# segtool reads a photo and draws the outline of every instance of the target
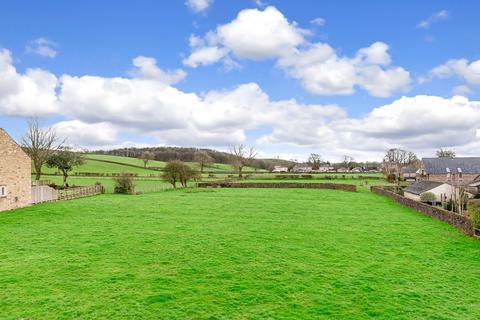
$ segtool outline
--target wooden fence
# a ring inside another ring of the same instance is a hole
[[[58,191],[46,185],[36,185],[31,187],[31,203],[34,204],[49,201],[53,201],[58,199]]]
[[[101,185],[95,185],[93,186],[88,186],[71,188],[62,190],[58,190],[58,200],[69,200],[84,197],[96,195],[103,193],[104,193],[104,187]]]

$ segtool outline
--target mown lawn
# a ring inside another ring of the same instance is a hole
[[[480,319],[480,242],[465,236],[450,226],[397,205],[390,200],[367,192],[351,193],[329,190],[293,189],[188,189],[136,196],[107,195],[42,205],[0,214],[0,319],[30,319],[232,319],[286,318],[309,319],[315,318],[356,319]]]

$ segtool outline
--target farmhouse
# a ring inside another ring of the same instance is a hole
[[[292,171],[296,173],[309,173],[313,171],[313,168],[311,166],[301,165],[297,165],[293,167]]]
[[[273,170],[272,171],[272,172],[277,173],[284,173],[288,172],[288,167],[282,166],[274,166]]]
[[[469,187],[472,188],[472,191],[478,193],[480,193],[480,176],[478,177],[474,180],[474,181],[469,184]]]
[[[414,167],[410,167],[403,167],[401,170],[401,177],[406,181],[416,181],[417,177],[418,169]]]
[[[412,184],[404,189],[403,188],[404,196],[413,200],[420,201],[421,193],[431,192],[436,196],[436,200],[440,202],[445,199],[450,199],[455,193],[455,187],[447,183],[432,181],[420,181]]]
[[[448,182],[456,184],[465,184],[473,181],[480,176],[480,157],[460,157],[456,158],[444,157],[438,158],[422,158],[422,180],[442,182]]]
[[[4,130],[0,128],[0,211],[8,210],[23,207],[30,205],[31,199],[31,161],[29,157],[21,148]]]

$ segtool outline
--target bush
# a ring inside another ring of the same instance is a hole
[[[469,201],[467,206],[469,215],[473,225],[475,229],[479,229],[480,227],[480,199],[475,199]]]
[[[474,197],[474,199],[480,199],[480,193],[477,193]]]
[[[387,177],[387,181],[391,183],[397,182],[396,181],[397,176],[395,174],[391,173],[392,174],[388,174]]]
[[[436,201],[436,197],[434,193],[430,192],[425,192],[420,195],[420,201],[423,202],[427,203],[431,203]]]
[[[133,194],[134,192],[134,187],[133,180],[131,176],[131,175],[126,174],[122,174],[113,178],[115,183],[114,192],[114,193],[127,194]]]
[[[196,170],[192,168],[186,164],[180,161],[170,161],[165,167],[163,175],[163,179],[169,182],[175,189],[178,182],[184,187],[187,187],[189,180],[198,178],[199,176]]]

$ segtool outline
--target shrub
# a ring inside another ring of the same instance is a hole
[[[474,197],[474,199],[480,199],[480,193],[477,193]]]
[[[199,177],[197,171],[184,163],[180,161],[174,160],[176,161],[170,161],[165,167],[163,175],[163,179],[170,183],[175,189],[178,182],[184,187],[187,187],[188,181],[192,179],[195,179]]]
[[[397,176],[395,174],[391,173],[392,174],[388,174],[387,177],[387,181],[391,183],[392,183],[396,182],[396,178]]]
[[[133,180],[131,176],[126,174],[122,174],[113,178],[115,183],[114,192],[114,193],[129,194],[133,194],[134,192],[134,187]]]
[[[475,229],[479,229],[480,227],[480,199],[475,199],[469,201],[467,206],[469,215],[473,225]]]
[[[428,203],[434,202],[436,201],[436,197],[434,193],[430,192],[425,192],[420,195],[420,201],[423,202],[430,202]]]

